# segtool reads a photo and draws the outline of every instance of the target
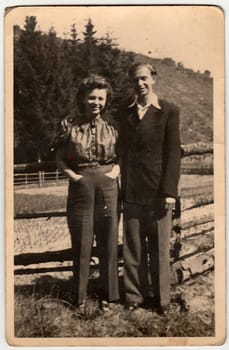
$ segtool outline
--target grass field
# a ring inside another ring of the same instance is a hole
[[[121,298],[120,303],[114,304],[112,309],[107,313],[102,313],[98,305],[98,271],[93,269],[89,283],[88,299],[87,308],[83,314],[74,309],[69,302],[72,271],[62,271],[15,275],[15,337],[170,337],[189,337],[214,336],[214,272],[210,271],[180,285],[172,285],[172,307],[168,316],[164,317],[159,316],[149,308],[141,308],[133,313],[124,310],[123,303],[123,291],[122,280],[123,270],[121,265],[119,266]],[[70,239],[65,216],[63,218],[15,220],[14,232],[15,254],[49,251],[70,248]],[[23,188],[15,190],[15,213],[30,212],[65,209],[67,192],[67,184],[64,185],[46,188]],[[180,183],[180,193],[187,200],[194,197],[213,196],[213,177],[196,175],[192,176],[182,175]],[[208,244],[209,240],[214,240],[214,234],[203,236],[185,242],[185,252],[194,244],[201,245]],[[30,267],[34,269],[38,267],[57,267],[66,266],[65,262],[45,263]],[[182,299],[185,299],[190,306],[188,314],[182,312]],[[71,267],[71,261],[66,264]]]

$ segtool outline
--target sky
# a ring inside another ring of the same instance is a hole
[[[96,36],[99,37],[104,36],[108,31],[117,41],[120,48],[146,54],[154,58],[159,58],[170,57],[177,62],[182,62],[186,68],[190,68],[201,71],[210,70],[213,76],[217,70],[217,66],[223,62],[222,58],[224,46],[223,34],[224,28],[224,19],[223,14],[219,8],[211,6],[94,6],[53,6],[41,7],[16,8],[9,12],[7,20],[12,24],[17,24],[23,27],[26,16],[37,16],[38,28],[47,32],[52,25],[55,29],[58,36],[64,36],[64,33],[69,33],[71,24],[75,23],[78,32],[82,35],[89,16],[97,31]]]

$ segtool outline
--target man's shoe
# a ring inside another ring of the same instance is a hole
[[[140,304],[136,302],[129,302],[125,304],[125,309],[129,311],[133,311],[139,308]]]

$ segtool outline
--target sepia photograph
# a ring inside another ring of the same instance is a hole
[[[11,346],[177,346],[223,345],[226,335],[225,181],[224,108],[224,13],[220,7],[203,5],[91,5],[59,6],[18,6],[5,8],[5,107],[6,279],[6,339]]]

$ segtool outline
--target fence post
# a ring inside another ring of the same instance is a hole
[[[59,178],[59,172],[57,168],[56,170],[56,182],[58,182]]]
[[[38,173],[38,177],[39,187],[43,186],[42,185],[42,173],[40,170]]]
[[[39,187],[43,186],[42,185],[42,171],[40,170],[38,171],[38,175]],[[39,150],[38,152],[38,162],[39,166],[41,162],[41,158]],[[39,167],[40,169],[40,166]]]
[[[26,173],[25,175],[25,185],[29,184],[28,183],[28,177]]]

